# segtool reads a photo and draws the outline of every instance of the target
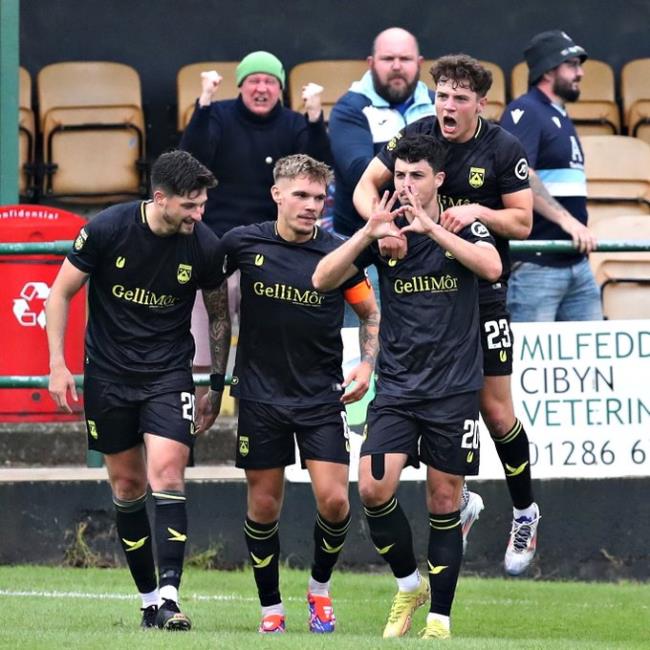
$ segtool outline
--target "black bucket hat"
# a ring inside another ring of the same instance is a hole
[[[568,59],[579,57],[581,62],[585,61],[588,55],[584,48],[578,45],[564,32],[560,30],[550,30],[535,35],[525,49],[524,54],[529,70],[528,82],[530,86],[534,85],[542,76],[546,72],[556,67]]]

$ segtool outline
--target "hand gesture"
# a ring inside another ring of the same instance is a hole
[[[354,382],[354,387],[349,391],[343,394],[340,401],[344,404],[352,403],[362,399],[368,390],[370,385],[370,381],[372,374],[372,368],[368,362],[363,361],[353,368],[345,379],[343,386],[345,388]]]
[[[310,122],[317,122],[322,111],[322,93],[324,89],[321,85],[311,82],[302,87],[302,99],[304,103],[304,108]]]
[[[393,193],[392,198],[389,191],[385,191],[380,200],[374,198],[372,213],[364,228],[368,236],[374,239],[381,239],[387,237],[395,237],[399,239],[405,239],[394,222],[395,218],[403,213],[403,207],[393,210],[397,198],[397,193]]]
[[[222,399],[222,391],[214,391],[210,389],[199,401],[195,419],[195,432],[198,434],[205,432],[213,425],[219,413]]]
[[[200,103],[212,103],[215,99],[217,90],[223,78],[214,70],[201,72],[201,78],[202,90],[200,99]]]
[[[404,213],[409,224],[401,229],[401,233],[412,232],[428,235],[434,230],[436,224],[432,218],[427,214],[423,208],[419,197],[410,186],[406,186],[404,190],[405,197],[408,201],[404,207]]]
[[[48,388],[50,394],[59,409],[68,413],[72,413],[72,410],[68,403],[67,396],[68,389],[74,402],[78,402],[78,396],[73,375],[65,365],[51,370]]]

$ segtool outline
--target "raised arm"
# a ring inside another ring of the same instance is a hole
[[[70,303],[75,294],[79,291],[88,278],[88,274],[82,272],[66,259],[63,263],[52,286],[45,306],[46,320],[46,331],[48,340],[50,373],[49,378],[49,393],[59,408],[69,413],[73,412],[67,401],[67,393],[69,389],[72,399],[76,402],[78,398],[73,376],[66,365],[64,354],[64,343]]]
[[[369,164],[363,173],[354,191],[353,198],[353,202],[356,209],[359,214],[364,220],[368,220],[372,214],[378,200],[380,189],[392,180],[393,173],[375,156]]]
[[[227,282],[224,282],[218,289],[203,290],[203,297],[209,321],[209,335],[211,359],[211,387],[207,394],[203,396],[198,406],[196,428],[197,434],[205,431],[211,427],[219,413],[223,394],[224,382],[231,340],[231,325],[228,302]]]
[[[497,281],[502,274],[502,264],[497,250],[491,243],[479,241],[474,243],[466,240],[444,228],[441,224],[435,222],[423,209],[418,197],[406,189],[409,204],[405,209],[405,213],[410,224],[402,229],[403,233],[411,231],[426,235],[438,243],[440,247],[449,252],[462,264],[480,277],[492,282]],[[489,237],[489,233],[483,224],[475,221],[477,230],[474,235]]]

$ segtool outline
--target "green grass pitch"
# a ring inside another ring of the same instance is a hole
[[[417,631],[423,627],[427,607],[417,611],[411,632],[403,639],[382,641],[381,634],[395,586],[389,574],[336,572],[333,581],[333,597],[339,624],[334,635],[320,636],[308,634],[305,598],[307,572],[282,568],[281,585],[287,611],[287,634],[261,637],[256,631],[260,614],[251,570],[228,572],[187,569],[182,586],[182,607],[193,619],[194,629],[188,633],[166,633],[156,630],[139,630],[139,600],[134,595],[127,571],[120,569],[75,569],[25,566],[15,567],[1,566],[0,571],[0,599],[3,623],[0,627],[0,648],[118,650],[142,650],[150,648],[214,649],[265,648],[347,648],[359,650],[381,647],[418,648],[426,642],[417,638]],[[571,649],[650,648],[650,585],[630,583],[608,584],[461,577],[452,614],[452,647],[478,649]]]

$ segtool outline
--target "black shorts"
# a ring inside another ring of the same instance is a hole
[[[389,453],[404,453],[408,455],[407,464],[419,468],[419,461],[440,471],[461,476],[478,474],[480,457],[479,433],[478,429],[479,401],[478,390],[443,398],[410,403],[387,397],[376,397],[369,405],[363,443],[360,452],[361,456]]]
[[[510,314],[504,301],[479,304],[481,334],[481,341],[483,353],[483,364],[484,376],[503,376],[512,374],[513,335],[510,326]]]
[[[288,466],[295,462],[295,452],[294,435],[297,442],[303,467],[306,460],[327,461],[349,465],[349,431],[344,407],[337,403],[320,404],[306,407],[275,406],[275,405],[242,399],[239,403],[239,412],[236,457],[236,467],[248,469],[268,469]]]
[[[161,392],[155,385],[131,386],[86,376],[84,383],[84,399],[86,424],[89,449],[108,454],[114,454],[134,447],[143,442],[143,433],[149,433],[177,441],[191,448],[194,443],[194,390],[170,392],[168,387]]]

